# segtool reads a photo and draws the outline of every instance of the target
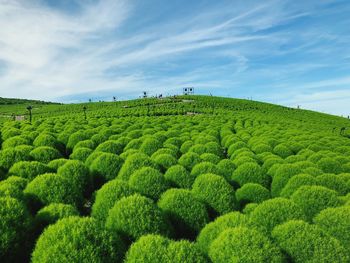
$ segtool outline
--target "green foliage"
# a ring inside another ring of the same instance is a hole
[[[194,238],[201,229],[208,223],[209,219],[208,213],[204,204],[197,200],[189,190],[181,189],[169,189],[163,194],[158,202],[158,205],[171,221],[171,222],[175,229],[175,233],[180,237]]]
[[[57,159],[50,161],[47,165],[47,166],[56,171],[57,171],[59,167],[64,165],[65,163],[69,161],[68,159],[60,158],[61,159]]]
[[[46,165],[40,162],[34,161],[22,161],[15,163],[10,169],[8,173],[9,175],[13,175],[21,177],[30,180],[34,179],[36,176],[42,174],[52,172],[52,169]]]
[[[258,228],[262,231],[267,232],[265,233],[270,233],[274,227],[278,225],[293,219],[297,220],[299,219],[303,220],[306,218],[301,208],[291,200],[279,197],[279,198],[270,199],[263,202],[256,207],[250,214],[250,218],[252,223]]]
[[[292,155],[293,154],[292,150],[290,150],[287,146],[283,144],[278,144],[280,145],[275,146],[273,150],[274,153],[283,158],[287,158],[287,157]]]
[[[271,262],[280,263],[284,262],[284,258],[280,250],[265,236],[257,230],[244,227],[238,227],[234,228],[230,228],[221,233],[212,243],[209,250],[209,255],[213,263],[220,262],[239,262],[250,263]]]
[[[241,186],[248,183],[255,183],[260,184],[265,187],[268,187],[270,182],[270,177],[266,174],[265,174],[263,170],[258,164],[252,163],[246,163],[241,165],[233,172],[232,176],[232,180]]]
[[[297,263],[310,262],[322,262],[337,263],[348,262],[348,257],[344,248],[339,241],[331,237],[324,232],[316,225],[312,225],[300,220],[292,220],[278,226],[273,230],[272,235],[275,241],[291,259],[292,261]]]
[[[250,227],[250,223],[248,217],[244,215],[239,212],[232,212],[216,218],[215,221],[209,223],[202,229],[200,233],[197,237],[197,242],[202,251],[203,251],[207,254],[209,252],[209,248],[211,244],[221,233],[227,229],[242,226]]]
[[[46,164],[55,159],[61,158],[62,156],[60,152],[56,149],[48,146],[41,146],[36,148],[30,152],[30,156],[35,160],[41,162],[46,163]]]
[[[201,159],[199,154],[193,152],[189,152],[184,154],[179,158],[178,163],[186,168],[186,169],[191,170],[197,164],[201,162]]]
[[[162,147],[162,143],[156,139],[154,138],[146,138],[142,143],[139,149],[142,152],[150,156],[160,148]]]
[[[122,233],[135,240],[146,234],[161,234],[167,236],[171,235],[171,228],[167,220],[161,211],[151,199],[136,194],[127,197],[123,197],[110,209],[106,224],[106,228],[114,232]]]
[[[342,172],[341,166],[340,163],[332,158],[328,157],[324,158],[323,158],[318,161],[317,162],[317,166],[321,169],[326,173],[333,173],[337,174]]]
[[[279,166],[278,166],[276,171],[273,177],[271,185],[271,193],[272,197],[274,197],[279,196],[281,191],[285,187],[289,180],[289,179],[293,177],[294,175],[299,174],[303,171],[298,167],[294,164],[284,164]]]
[[[228,159],[222,159],[217,165],[218,170],[220,171],[220,175],[221,175],[229,182],[231,182],[232,179],[231,178],[232,174],[236,168],[235,164],[230,160]]]
[[[5,261],[1,262],[18,262],[26,251],[27,247],[26,241],[28,240],[29,236],[30,229],[31,223],[31,219],[30,215],[25,206],[22,202],[16,199],[9,197],[0,197],[0,258]]]
[[[156,168],[156,166],[152,160],[146,155],[143,153],[138,153],[140,152],[132,154],[131,155],[127,157],[119,172],[118,177],[118,179],[125,180],[129,180],[130,177],[134,172],[143,167],[149,167]]]
[[[32,256],[32,263],[51,262],[112,262],[122,262],[125,246],[118,234],[108,232],[93,219],[91,218],[69,217],[60,220],[55,224],[48,227],[39,238],[35,246]]]
[[[108,153],[121,154],[123,151],[124,145],[121,143],[113,140],[109,140],[102,143],[97,146],[96,151],[104,152]]]
[[[313,217],[317,214],[324,209],[331,207],[336,207],[341,205],[341,202],[336,191],[328,189],[322,186],[302,186],[292,194],[291,198],[298,206],[302,208],[309,221],[312,221]]]
[[[194,181],[196,177],[187,171],[183,166],[179,165],[174,165],[169,168],[164,175],[164,176],[168,182],[169,181],[173,186],[181,188],[191,188]]]
[[[138,192],[143,195],[156,200],[160,197],[160,195],[170,187],[164,176],[157,170],[153,168],[149,167],[145,167],[138,170],[130,176],[129,182],[130,186]]]
[[[33,142],[33,146],[37,147],[44,146],[48,146],[54,148],[55,148],[61,152],[65,151],[64,150],[64,145],[58,141],[55,137],[49,134],[41,134],[37,136]]]
[[[156,262],[163,263],[174,262],[197,263],[202,263],[209,262],[205,255],[203,255],[196,245],[185,240],[177,241],[173,241],[169,239],[159,235],[145,235],[135,242],[130,248],[127,253],[125,263],[138,262],[151,263]]]
[[[317,183],[322,186],[326,187],[333,190],[337,191],[339,195],[345,195],[350,192],[350,185],[347,185],[345,180],[343,180],[340,176],[333,174],[323,174],[316,177]]]
[[[23,161],[28,161],[32,158],[29,153],[31,152],[32,148],[31,146],[19,146],[12,148],[8,148],[0,151],[0,168],[3,168],[7,170],[13,165],[18,162]]]
[[[123,159],[117,155],[116,154],[108,153],[102,153],[94,160],[90,166],[90,170],[94,177],[99,178],[103,181],[108,181],[113,179],[117,177],[118,173],[121,168],[123,164]]]
[[[79,147],[74,149],[72,154],[68,157],[71,159],[75,160],[79,160],[83,162],[85,162],[88,157],[90,156],[93,151],[92,149],[83,147]]]
[[[343,246],[347,249],[348,255],[350,255],[350,219],[349,221],[350,215],[350,206],[341,206],[343,207],[332,208],[328,208],[321,211],[314,219],[314,223],[319,226],[322,230],[326,232],[341,242]]]
[[[115,179],[106,183],[97,191],[95,201],[92,208],[91,216],[103,222],[107,219],[108,214],[109,210],[113,207],[115,203],[123,197],[129,196],[134,194],[135,192],[129,185],[126,181]]]
[[[207,204],[211,211],[213,211],[215,215],[219,214],[220,215],[230,212],[237,208],[237,202],[235,197],[235,193],[232,187],[223,177],[213,174],[203,174],[197,177],[193,185],[192,190],[193,195],[203,202]]]
[[[53,224],[60,219],[72,216],[79,216],[79,212],[78,211],[74,206],[66,204],[56,203],[52,203],[49,205],[44,207],[38,211],[35,217],[35,224],[36,230],[39,234],[47,225]]]
[[[241,207],[244,207],[246,204],[251,203],[260,203],[268,199],[270,199],[270,194],[269,190],[262,186],[262,185],[254,183],[247,183],[237,190],[235,194],[236,196],[237,201],[239,202]]]
[[[23,136],[15,136],[5,140],[2,144],[2,148],[5,149],[14,147],[22,145],[29,145],[31,144],[30,139],[27,138]]]
[[[220,173],[219,169],[216,166],[216,165],[210,162],[201,162],[197,164],[192,168],[191,175],[197,177],[200,175],[205,174],[206,174],[210,173],[219,175]]]
[[[317,185],[317,179],[314,177],[310,175],[306,174],[299,174],[294,176],[289,179],[287,184],[284,187],[280,193],[280,196],[283,197],[289,198],[292,194],[302,186],[307,185]]]
[[[154,162],[155,163],[161,167],[163,171],[165,171],[172,166],[176,165],[177,163],[177,159],[173,156],[169,154],[159,154],[155,156],[151,158]]]
[[[51,203],[58,203],[71,204],[80,207],[82,203],[82,193],[72,184],[70,180],[60,175],[54,174],[44,174],[38,176],[29,183],[25,189],[24,193],[28,199],[31,208],[35,210],[43,206],[49,205]]]

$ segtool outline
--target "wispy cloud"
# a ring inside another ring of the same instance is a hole
[[[155,94],[179,93],[183,85],[194,85],[199,93],[207,94],[211,92],[219,95],[245,97],[252,96],[264,100],[278,99],[277,91],[301,101],[305,98],[296,95],[305,93],[305,89],[321,90],[334,88],[345,90],[349,82],[346,72],[349,68],[350,40],[343,37],[347,29],[343,26],[336,28],[329,26],[336,16],[345,23],[340,13],[350,11],[350,7],[335,8],[330,0],[327,4],[316,1],[300,4],[288,0],[252,1],[225,1],[215,4],[211,1],[204,1],[200,4],[181,1],[174,3],[152,0],[146,2],[119,0],[76,1],[77,10],[71,11],[66,8],[56,8],[46,4],[44,0],[0,0],[0,92],[0,96],[33,98],[66,101],[86,100],[90,97],[107,97],[113,94],[120,97],[137,96],[143,89]],[[315,26],[320,21],[323,26]],[[343,48],[341,53],[336,48]]]

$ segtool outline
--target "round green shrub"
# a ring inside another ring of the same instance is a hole
[[[207,152],[207,149],[205,145],[201,144],[194,144],[189,150],[189,152],[193,152],[199,155],[201,155]]]
[[[260,204],[250,213],[250,217],[251,221],[256,227],[265,232],[270,233],[274,227],[287,221],[295,219],[297,220],[299,219],[304,220],[306,217],[301,208],[291,200],[279,197],[279,198],[270,199],[265,201]]]
[[[268,187],[270,183],[270,177],[266,174],[265,174],[263,170],[258,164],[254,163],[248,163],[240,165],[233,173],[232,176],[232,180],[239,185],[242,186],[247,183],[255,183],[260,184],[265,187]]]
[[[182,165],[174,165],[169,168],[164,175],[164,176],[168,182],[169,181],[174,187],[185,188],[191,188],[194,181],[196,177],[188,172]]]
[[[5,149],[14,147],[22,145],[29,145],[31,144],[30,139],[27,138],[23,136],[15,136],[5,140],[2,144],[2,149]]]
[[[249,203],[260,203],[268,199],[270,199],[270,194],[269,190],[262,186],[262,185],[254,183],[247,183],[237,190],[235,194],[236,198],[242,208],[243,207]]]
[[[94,177],[101,179],[103,181],[108,181],[113,179],[117,177],[118,173],[121,168],[123,164],[123,159],[117,155],[116,154],[108,153],[102,153],[101,155],[97,156],[97,157],[92,163],[90,166],[90,170]]]
[[[90,167],[93,162],[94,162],[96,158],[103,154],[103,152],[95,151],[93,152],[89,155],[85,161],[85,165],[88,167]]]
[[[288,148],[288,147],[283,144],[278,144],[280,145],[275,146],[273,150],[274,153],[283,158],[287,158],[289,156],[293,155],[293,151]]]
[[[125,180],[127,181],[133,173],[139,169],[144,167],[148,167],[157,168],[156,164],[150,159],[150,157],[143,153],[137,152],[139,153],[130,154],[132,155],[128,156],[121,168],[118,175],[118,179]]]
[[[59,175],[69,180],[73,186],[74,188],[79,189],[79,192],[83,193],[85,197],[89,197],[93,189],[93,181],[92,177],[89,172],[89,169],[82,162],[75,160],[70,160],[67,162],[62,166],[58,168],[57,173]]]
[[[159,234],[167,236],[171,235],[171,227],[164,215],[151,199],[136,194],[126,197],[122,197],[110,210],[107,218],[106,225],[107,228],[114,232],[122,233],[135,240],[146,234]]]
[[[238,212],[232,212],[216,218],[215,221],[208,223],[200,232],[196,240],[201,250],[207,254],[209,252],[209,248],[212,242],[224,231],[229,228],[233,228],[243,226],[249,227],[250,225],[249,220],[247,216]]]
[[[231,178],[232,174],[236,168],[236,167],[233,162],[229,159],[222,159],[217,165],[218,171],[219,169],[220,175],[221,175],[229,182],[231,182],[232,179]]]
[[[317,181],[316,178],[310,175],[306,174],[299,174],[290,178],[285,186],[280,193],[280,196],[283,197],[289,198],[294,192],[302,186],[307,185],[317,185]]]
[[[65,151],[64,150],[64,145],[57,140],[53,135],[49,134],[41,134],[37,136],[33,142],[34,147],[47,146],[54,148],[55,148],[61,152]]]
[[[91,216],[103,222],[107,219],[108,214],[109,210],[113,207],[115,203],[123,197],[129,196],[134,194],[135,192],[129,185],[126,181],[115,179],[106,183],[96,192],[96,196],[95,201],[92,208]]]
[[[18,262],[22,261],[21,256],[26,253],[26,248],[28,244],[25,243],[29,238],[30,229],[31,225],[31,219],[30,215],[25,206],[22,202],[16,199],[9,197],[0,197],[0,258],[5,261],[1,262]]]
[[[209,162],[214,164],[218,164],[220,161],[221,160],[220,157],[212,153],[203,153],[205,154],[201,154],[200,157],[204,162]]]
[[[194,196],[200,200],[208,205],[210,211],[213,212],[214,216],[224,214],[230,212],[238,208],[234,190],[230,184],[222,177],[214,174],[202,174],[196,178],[192,188],[192,192]]]
[[[77,160],[84,162],[85,162],[88,157],[92,154],[93,150],[89,148],[81,147],[74,149],[72,154],[69,157],[70,159]]]
[[[29,183],[25,189],[24,193],[28,199],[29,203],[33,210],[50,204],[51,203],[58,203],[71,204],[80,207],[83,198],[80,190],[73,186],[70,180],[60,175],[54,174],[44,174],[38,176]]]
[[[56,149],[48,146],[41,146],[36,148],[30,152],[30,155],[34,160],[45,163],[49,163],[51,161],[62,157],[61,153]]]
[[[48,227],[39,238],[35,246],[32,256],[32,263],[53,262],[122,262],[125,246],[118,234],[108,232],[93,219],[91,218],[69,217],[60,220],[55,224]]]
[[[143,195],[156,200],[160,197],[160,195],[170,187],[164,176],[157,170],[153,168],[149,167],[145,167],[138,170],[130,176],[129,182],[130,186],[138,192]]]
[[[34,179],[36,176],[41,174],[48,173],[53,171],[53,169],[52,169],[46,165],[40,162],[34,161],[22,161],[15,163],[10,169],[8,174],[17,176],[30,180]]]
[[[110,140],[109,140],[102,143],[97,146],[96,151],[104,152],[109,153],[120,154],[123,152],[124,146],[122,143],[116,141]]]
[[[139,149],[142,152],[150,156],[160,148],[162,147],[162,143],[156,139],[154,138],[146,138],[142,143]]]
[[[153,154],[151,159],[162,168],[163,171],[165,171],[172,166],[176,165],[177,163],[177,159],[173,156],[169,154],[160,154],[154,157],[153,158]]]
[[[169,239],[159,235],[145,235],[135,242],[131,246],[127,253],[125,262],[129,263],[134,262],[157,262],[161,263],[176,262],[201,263],[209,262],[205,255],[203,255],[196,245],[185,240],[177,241],[173,241]]]
[[[317,214],[324,209],[331,207],[336,207],[341,205],[341,202],[336,191],[327,188],[322,186],[302,186],[292,194],[291,198],[298,206],[302,208],[309,221],[312,221],[313,217]]]
[[[84,140],[79,142],[74,146],[73,150],[75,150],[81,147],[86,148],[92,149],[92,150],[96,148],[96,145],[94,141],[90,140]]]
[[[20,177],[15,176],[11,176],[6,179],[7,180],[0,181],[0,197],[11,197],[19,199],[23,199],[23,191],[25,187],[28,182],[29,181],[25,179]]]
[[[291,178],[295,175],[302,173],[302,169],[298,167],[294,164],[283,164],[278,166],[276,171],[274,175],[273,176],[271,186],[271,193],[272,197],[276,197],[280,195],[280,193],[284,187],[285,187],[289,180]],[[271,169],[274,168],[273,166]]]
[[[273,150],[271,146],[267,144],[263,143],[258,143],[260,144],[257,144],[252,147],[252,151],[253,151],[257,154],[268,152],[272,152]]]
[[[191,192],[191,191],[183,189],[170,189],[163,193],[158,203],[158,205],[169,219],[174,227],[176,236],[181,237],[194,238],[201,229],[208,223],[209,219],[208,213],[204,204],[195,198]]]
[[[265,236],[257,230],[244,227],[237,227],[228,229],[221,233],[212,243],[209,249],[209,256],[213,263],[220,262],[235,262],[250,263],[271,262],[280,263],[284,262],[284,258],[280,250]]]
[[[210,173],[219,175],[220,173],[219,169],[216,166],[216,165],[210,162],[202,162],[197,164],[192,168],[191,175],[197,177],[200,175],[205,174],[206,174]]]
[[[292,220],[275,227],[272,233],[273,238],[279,246],[288,256],[292,262],[300,263],[305,262],[324,262],[335,263],[348,262],[348,257],[345,250],[337,239],[331,237],[324,232],[316,225],[312,225],[300,220]]]
[[[31,146],[19,146],[12,148],[8,148],[0,151],[0,168],[3,168],[7,170],[11,167],[16,163],[22,161],[30,161],[32,158],[29,153],[31,152],[32,148]]]
[[[178,163],[186,168],[186,169],[191,170],[197,164],[201,162],[201,159],[199,155],[193,152],[189,152],[184,154],[179,158]]]
[[[347,185],[345,181],[340,177],[338,175],[332,174],[323,174],[316,177],[317,183],[320,185],[336,191],[340,194],[338,195],[345,195],[350,192],[350,185]]]
[[[236,158],[231,162],[235,163],[233,164],[238,167],[244,164],[249,163],[257,164],[257,160],[251,157],[245,156],[240,156]]]
[[[253,210],[254,212],[255,208],[260,204],[256,203],[248,203],[244,208],[242,211],[244,214],[249,215]]]
[[[49,205],[44,207],[37,212],[34,222],[37,233],[39,233],[47,226],[51,224],[53,224],[60,219],[65,218],[71,216],[79,216],[79,212],[78,211],[74,206],[66,204],[56,203],[52,203]]]
[[[69,136],[69,138],[66,146],[68,150],[72,150],[76,144],[82,141],[89,139],[89,136],[90,138],[92,134],[87,133],[86,131],[80,130],[76,132],[75,132]]]
[[[343,206],[342,207],[332,208],[328,208],[320,212],[314,219],[314,223],[320,227],[324,231],[340,241],[345,248],[350,248],[350,206]],[[350,252],[348,249],[348,255]]]
[[[47,165],[47,166],[56,171],[57,171],[59,167],[64,165],[65,163],[69,161],[68,159],[60,158],[61,159],[57,159],[50,161]]]
[[[188,152],[190,148],[194,145],[193,141],[187,140],[189,141],[186,141],[181,145],[180,150],[182,154],[184,154]]]
[[[317,166],[321,169],[326,173],[331,173],[338,174],[342,172],[341,166],[340,163],[332,158],[328,157],[324,158],[323,158],[318,161],[317,162]]]

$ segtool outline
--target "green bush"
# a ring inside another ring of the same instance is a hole
[[[321,169],[326,173],[333,173],[338,174],[342,172],[341,166],[340,163],[332,158],[328,157],[324,158],[323,158],[318,161],[317,162],[317,166]]]
[[[55,148],[61,152],[64,152],[64,145],[57,140],[53,135],[47,134],[41,134],[37,136],[33,142],[34,147],[47,146],[54,148]]]
[[[96,147],[96,145],[94,141],[90,140],[84,140],[79,142],[74,146],[73,150],[76,150],[81,147],[86,148],[88,148],[94,150]]]
[[[350,245],[350,206],[343,206],[342,207],[332,208],[328,208],[320,212],[314,219],[314,223],[320,227],[325,232],[329,234],[340,241],[344,247],[348,249],[348,254],[350,254],[350,249],[349,251]]]
[[[30,156],[35,160],[44,163],[48,163],[51,161],[62,157],[61,153],[56,149],[48,146],[41,146],[36,148],[30,152]]]
[[[294,164],[283,164],[279,166],[278,166],[276,171],[273,177],[271,185],[271,193],[272,197],[276,197],[280,195],[280,193],[284,187],[285,187],[289,180],[291,178],[295,175],[302,173],[302,169],[298,167]]]
[[[135,192],[129,185],[126,181],[115,179],[106,183],[96,192],[96,196],[95,201],[92,208],[91,216],[103,222],[107,219],[108,214],[109,210],[113,207],[115,203],[123,197],[129,196],[134,194]]]
[[[160,195],[170,187],[164,176],[157,170],[153,168],[149,167],[145,167],[138,170],[130,176],[129,182],[130,186],[138,192],[143,195],[156,200],[160,197]]]
[[[246,263],[275,262],[275,263],[284,262],[284,258],[280,250],[265,236],[257,230],[244,227],[237,227],[228,229],[221,233],[212,243],[209,250],[209,256],[213,263],[220,262],[242,262]]]
[[[94,177],[99,181],[101,180],[102,182],[111,180],[117,177],[118,173],[121,168],[123,164],[123,159],[117,155],[116,154],[108,153],[102,153],[94,160],[90,166],[90,170]]]
[[[192,168],[191,175],[197,177],[200,175],[205,174],[206,174],[210,173],[219,175],[220,173],[219,169],[216,166],[216,165],[210,162],[202,162],[197,164]]]
[[[163,194],[158,202],[158,205],[169,219],[174,227],[177,237],[185,237],[193,239],[202,228],[208,223],[209,219],[208,213],[204,204],[195,198],[192,193],[188,190],[182,189],[169,189]]]
[[[80,130],[70,135],[68,139],[66,147],[67,147],[67,149],[71,151],[74,147],[77,144],[81,141],[82,141],[86,140],[90,138],[92,134],[87,133],[86,131]]]
[[[59,167],[64,165],[65,163],[69,161],[68,159],[60,158],[61,159],[56,159],[52,161],[50,161],[47,165],[47,166],[56,171],[57,171]]]
[[[241,164],[233,173],[232,176],[232,180],[239,185],[242,186],[247,183],[255,183],[260,184],[265,187],[268,187],[270,183],[270,177],[266,174],[265,174],[263,170],[258,164],[252,163]]]
[[[285,186],[280,193],[280,196],[283,197],[289,198],[292,194],[302,186],[307,185],[317,185],[317,181],[316,178],[308,174],[299,174],[290,178],[288,182]]]
[[[0,197],[0,257],[2,260],[2,262],[21,262],[25,256],[27,247],[26,241],[28,241],[30,232],[31,222],[31,217],[24,204],[18,200],[10,197]]]
[[[247,183],[237,190],[235,194],[236,198],[242,208],[243,207],[249,203],[260,203],[268,199],[270,199],[270,194],[269,190],[262,186],[262,185],[254,183]]]
[[[308,262],[324,262],[335,263],[348,262],[348,257],[345,250],[341,245],[339,241],[323,232],[317,225],[312,225],[300,220],[292,220],[278,226],[273,230],[272,235],[275,241],[283,250],[293,262],[299,263]]]
[[[178,163],[186,168],[186,169],[191,170],[197,164],[201,162],[201,159],[199,155],[193,152],[189,152],[184,154],[179,158]]]
[[[0,151],[0,168],[6,169],[6,170],[10,169],[10,167],[16,163],[22,161],[29,161],[33,158],[30,155],[32,148],[31,146],[19,146],[12,148],[8,148]]]
[[[202,174],[196,178],[192,188],[192,192],[194,196],[203,202],[207,204],[214,216],[224,214],[230,212],[238,208],[234,190],[230,184],[222,177],[214,174]]]
[[[312,221],[313,217],[317,214],[324,209],[331,207],[336,207],[341,205],[341,202],[336,191],[327,188],[322,186],[302,186],[292,194],[291,198],[298,206],[302,208],[309,221]]]
[[[250,213],[250,217],[251,221],[256,227],[265,232],[270,233],[274,227],[287,221],[295,219],[297,220],[299,219],[304,220],[306,217],[301,208],[291,200],[279,197],[279,198],[270,199],[265,201],[260,204]]]
[[[2,144],[2,149],[5,149],[14,147],[22,145],[30,145],[31,143],[29,139],[23,136],[15,136],[5,140]]]
[[[25,189],[24,193],[28,199],[30,205],[33,210],[35,210],[43,206],[49,205],[51,203],[58,203],[71,204],[80,207],[82,203],[82,193],[72,184],[70,180],[62,176],[55,174],[44,174],[38,176],[29,183]]]
[[[194,145],[193,141],[187,140],[189,141],[186,141],[181,145],[180,150],[182,154],[184,154],[188,152],[190,148]]]
[[[248,203],[244,208],[242,211],[244,214],[249,215],[253,210],[254,212],[255,208],[260,204],[256,203]]]
[[[200,157],[204,162],[209,162],[214,164],[218,164],[220,161],[221,160],[220,157],[212,153],[203,153],[205,154],[201,154]]]
[[[89,148],[81,147],[74,149],[72,154],[69,157],[70,159],[77,160],[84,162],[85,162],[88,157],[92,154],[93,150]]]
[[[142,143],[139,149],[142,152],[150,156],[160,148],[162,147],[162,143],[156,139],[154,138],[146,138]]]
[[[217,165],[218,171],[219,169],[220,175],[221,175],[229,182],[231,182],[232,179],[231,178],[232,174],[236,168],[236,167],[233,162],[229,159],[222,159]]]
[[[174,165],[169,168],[164,175],[164,176],[168,182],[169,181],[174,187],[185,188],[191,188],[194,181],[196,177],[188,172],[183,166],[179,165]]]
[[[229,228],[233,228],[243,226],[249,227],[250,225],[248,217],[244,215],[239,212],[232,212],[216,218],[215,221],[209,223],[202,229],[197,237],[197,242],[202,251],[207,254],[209,252],[209,248],[212,242],[224,231]]]
[[[93,189],[93,181],[88,169],[82,162],[75,160],[70,160],[67,162],[62,166],[58,168],[57,173],[59,175],[69,180],[73,186],[74,188],[79,189],[78,191],[84,194],[85,198],[90,196]]]
[[[34,179],[36,176],[41,174],[48,173],[53,171],[51,168],[44,164],[40,162],[34,161],[21,161],[16,163],[10,168],[10,169],[8,173],[9,175],[13,175],[21,177],[30,180]]]
[[[199,155],[201,155],[207,152],[207,149],[205,145],[201,144],[194,144],[189,150],[189,152],[193,152]]]
[[[23,191],[26,186],[28,182],[28,180],[20,177],[15,176],[11,176],[6,179],[7,180],[0,181],[0,197],[11,197],[19,199],[23,199]]]
[[[51,262],[122,262],[125,246],[117,233],[111,233],[107,231],[92,218],[69,217],[60,220],[55,224],[48,227],[39,238],[35,246],[32,256],[32,263]]]
[[[263,143],[258,143],[260,144],[257,144],[252,147],[252,151],[253,151],[257,154],[268,152],[272,152],[273,150],[271,146],[267,144]]]
[[[176,165],[177,163],[177,159],[173,156],[169,154],[160,154],[153,157],[153,154],[151,159],[162,168],[163,171],[165,171],[172,166]]]
[[[112,231],[124,234],[129,237],[135,240],[146,234],[159,234],[167,236],[171,235],[171,227],[164,215],[151,199],[136,194],[127,197],[123,197],[110,209],[105,226]]]
[[[287,158],[289,156],[293,155],[293,151],[289,149],[286,145],[282,144],[278,144],[280,145],[275,146],[273,150],[274,153],[283,158]]]
[[[118,175],[118,179],[125,180],[129,180],[130,176],[136,171],[141,168],[146,167],[158,168],[157,167],[156,165],[146,154],[137,152],[139,153],[130,154],[132,155],[128,156],[121,168]]]
[[[85,161],[85,165],[88,167],[90,167],[93,162],[94,162],[96,158],[103,154],[103,152],[95,151],[93,152],[89,155]]]
[[[124,146],[122,143],[116,141],[110,140],[109,140],[102,143],[97,146],[96,151],[104,152],[109,153],[120,154],[123,152]]]
[[[79,212],[78,211],[74,206],[66,204],[56,203],[52,203],[49,205],[44,207],[37,212],[34,222],[37,233],[41,233],[42,230],[47,226],[51,224],[53,224],[60,219],[65,218],[71,216],[79,216]]]
[[[150,262],[148,263],[157,262],[162,263],[175,262],[202,263],[209,262],[207,258],[201,253],[196,244],[191,243],[185,240],[179,241],[173,241],[162,236],[158,235],[145,235],[135,242],[131,246],[127,253],[125,262],[129,263],[134,262]]]
[[[320,185],[336,191],[340,194],[338,195],[345,195],[350,192],[350,185],[347,185],[345,180],[344,180],[340,177],[338,175],[332,174],[323,174],[316,177],[317,183]]]

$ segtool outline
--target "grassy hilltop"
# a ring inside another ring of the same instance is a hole
[[[241,262],[350,262],[350,150],[350,123],[348,119],[316,112],[246,100],[204,96],[178,96],[164,99],[140,99],[127,101],[73,104],[50,104],[22,101],[12,104],[0,103],[1,124],[0,177],[0,262],[9,262]],[[26,106],[33,105],[33,120],[29,124]],[[11,113],[27,117],[25,121],[11,121]]]

